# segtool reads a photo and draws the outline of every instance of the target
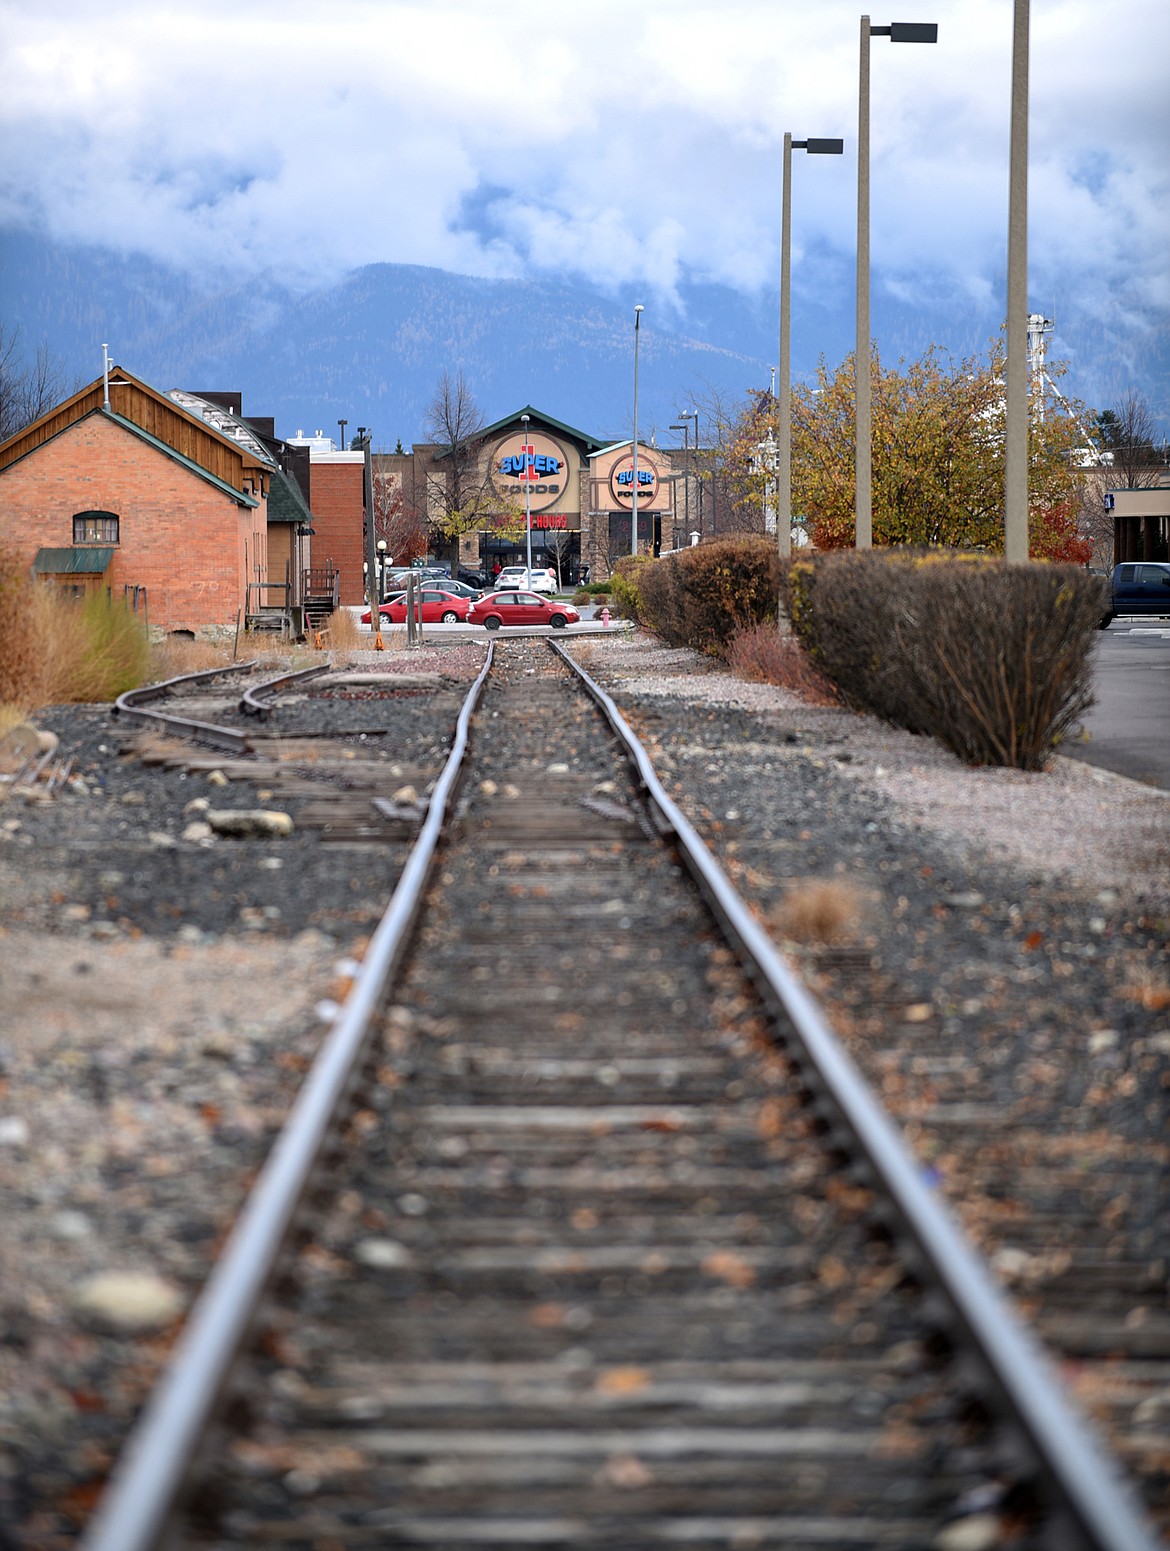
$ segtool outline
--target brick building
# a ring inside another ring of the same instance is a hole
[[[320,433],[308,438],[299,429],[295,437],[288,438],[287,446],[308,451],[308,501],[313,513],[314,565],[337,574],[339,588],[339,600],[342,605],[356,606],[364,603],[364,455],[362,451],[336,450],[331,440]]]
[[[197,633],[233,625],[263,600],[270,583],[269,495],[275,479],[286,498],[273,523],[280,583],[300,576],[308,537],[307,506],[286,484],[276,456],[238,415],[192,394],[164,394],[113,365],[105,374],[0,445],[0,546],[35,573],[74,591],[102,591],[142,609],[153,628]]]

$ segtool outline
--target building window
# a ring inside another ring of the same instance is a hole
[[[73,516],[73,544],[119,544],[119,515],[106,511],[87,511],[78,513]]]

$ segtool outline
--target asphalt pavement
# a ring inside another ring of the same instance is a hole
[[[1062,748],[1064,754],[1170,792],[1170,619],[1128,619],[1114,620],[1106,631],[1099,632],[1095,657],[1095,689],[1098,701],[1083,718],[1083,738],[1071,738]]]

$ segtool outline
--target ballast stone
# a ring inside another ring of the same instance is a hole
[[[177,1288],[157,1275],[137,1272],[103,1272],[88,1278],[79,1285],[73,1294],[72,1305],[76,1314],[103,1327],[121,1333],[148,1332],[164,1328],[176,1318],[184,1306],[184,1298]]]
[[[226,837],[241,838],[263,837],[268,838],[290,836],[294,830],[293,819],[289,814],[274,810],[213,810],[209,809],[203,817],[213,833]]]

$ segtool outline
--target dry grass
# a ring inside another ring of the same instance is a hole
[[[776,624],[768,622],[744,628],[733,636],[723,651],[724,661],[733,672],[746,680],[779,686],[799,695],[810,704],[831,705],[839,703],[839,697],[829,680],[816,668],[802,644],[794,636],[781,634]]]
[[[372,632],[368,635],[361,629],[354,614],[347,609],[340,609],[331,615],[325,629],[319,633],[323,648],[336,651],[353,651],[373,646]],[[385,639],[389,633],[384,627],[381,633]]]
[[[150,651],[144,623],[118,600],[108,601],[101,591],[78,601],[47,583],[33,583],[26,568],[7,555],[0,555],[0,702],[27,712],[40,706],[57,703],[109,701],[143,681],[149,670]]]
[[[773,924],[783,937],[791,941],[804,944],[824,944],[841,942],[857,935],[862,917],[862,894],[851,883],[836,880],[806,879],[791,884],[777,908]]]

